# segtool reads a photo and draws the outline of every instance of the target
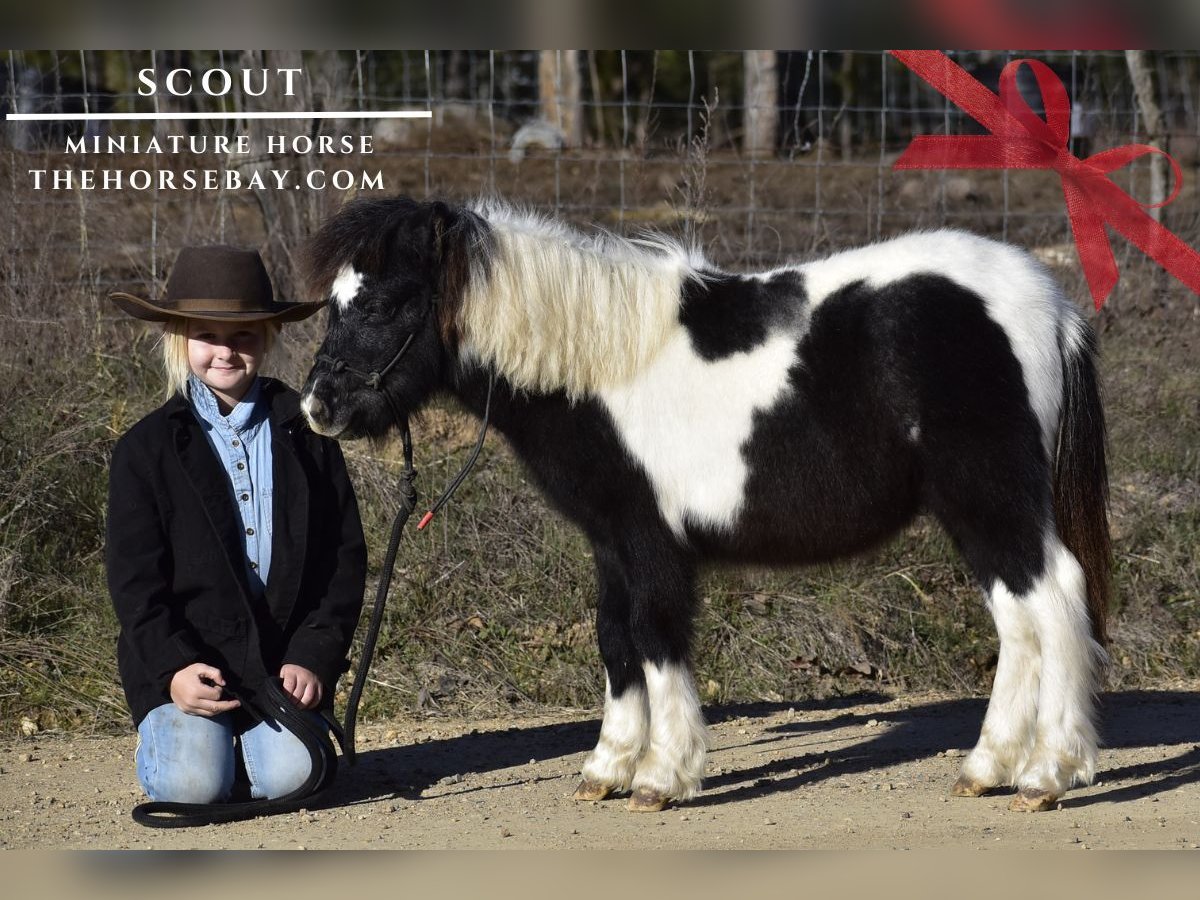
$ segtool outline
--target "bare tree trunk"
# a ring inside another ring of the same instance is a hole
[[[602,100],[602,91],[596,59],[596,50],[587,50],[587,55],[591,94],[591,101],[593,108],[593,126],[595,130],[592,140],[593,144],[603,146],[605,138],[605,127]]]
[[[854,63],[854,53],[847,51],[842,54],[841,65],[835,79],[841,89],[841,107],[838,126],[841,155],[843,161],[850,161],[852,155],[853,137],[853,126],[850,110],[856,99],[856,83]]]
[[[1126,50],[1125,57],[1134,87],[1141,116],[1146,133],[1146,143],[1165,152],[1167,148],[1166,124],[1158,101],[1152,73],[1152,67],[1145,50]],[[1167,159],[1159,154],[1152,154],[1149,159],[1151,180],[1150,203],[1159,203],[1167,198]],[[1147,211],[1157,222],[1162,220],[1163,208],[1152,208]]]
[[[778,84],[776,76],[776,51],[744,51],[744,151],[750,157],[765,157],[773,155],[776,145],[778,110]]]
[[[246,178],[257,171],[267,186],[254,192],[263,218],[265,243],[262,249],[264,260],[272,277],[277,295],[289,299],[299,299],[296,277],[296,253],[303,241],[320,223],[329,205],[337,201],[337,190],[307,190],[307,175],[321,164],[313,154],[299,154],[290,149],[292,138],[311,133],[311,120],[250,120],[245,123],[251,147],[262,152],[236,164]],[[296,112],[314,108],[314,88],[324,102],[330,100],[349,87],[347,82],[338,87],[337,78],[346,78],[347,70],[339,66],[333,51],[322,51],[305,66],[300,51],[273,51],[245,51],[239,63],[242,68],[293,68],[315,73],[314,84],[306,77],[295,78],[293,95],[286,95],[283,79],[271,79],[263,96],[246,98],[247,108]],[[277,190],[272,187],[271,169],[278,171],[287,169],[289,184],[302,186],[300,190]],[[268,135],[280,135],[289,147],[281,153],[267,154]]]
[[[539,93],[542,118],[562,131],[567,147],[580,146],[582,134],[581,99],[581,79],[578,50],[549,50],[539,52],[538,63]]]
[[[166,73],[177,68],[192,69],[192,79],[198,79],[198,73],[194,67],[193,52],[186,50],[179,51],[161,51],[157,61],[157,76],[160,80],[157,88],[155,102],[157,112],[162,113],[197,111],[193,96],[200,90],[194,86],[192,95],[185,97],[176,96],[165,88]],[[187,134],[191,132],[191,124],[187,120],[161,119],[154,122],[154,134],[161,140],[172,134]]]

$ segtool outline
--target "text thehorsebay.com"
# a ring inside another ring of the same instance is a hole
[[[267,135],[264,141],[254,142],[249,134],[223,135],[172,134],[161,136],[110,134],[69,137],[65,139],[64,155],[81,159],[132,155],[145,158],[147,163],[131,168],[76,166],[66,164],[51,168],[28,168],[34,190],[196,190],[211,191],[327,189],[348,190],[384,190],[383,172],[357,169],[313,167],[296,168],[278,165],[290,156],[352,157],[368,156],[374,152],[371,134],[306,136]],[[161,165],[162,157],[182,157],[199,164],[183,168]],[[204,159],[220,160],[223,164],[203,167]]]

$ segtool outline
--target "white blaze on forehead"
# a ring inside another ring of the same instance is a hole
[[[343,266],[331,287],[331,295],[341,309],[346,309],[357,294],[362,284],[363,276],[349,265]]]

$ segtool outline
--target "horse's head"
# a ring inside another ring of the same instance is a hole
[[[443,382],[446,365],[446,343],[453,340],[453,303],[446,302],[448,292],[460,295],[466,272],[462,227],[455,224],[472,215],[439,202],[421,203],[402,198],[354,200],[323,225],[306,245],[305,266],[311,287],[329,301],[328,330],[302,391],[302,409],[314,431],[341,439],[383,435],[393,426],[396,414],[405,416],[420,407]]]

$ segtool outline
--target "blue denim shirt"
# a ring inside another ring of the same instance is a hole
[[[260,401],[260,383],[257,377],[241,401],[226,416],[222,416],[215,396],[205,384],[193,375],[189,379],[189,398],[205,435],[229,477],[235,506],[241,519],[247,581],[254,596],[262,596],[269,575],[272,546],[272,522],[273,460],[268,405]]]

